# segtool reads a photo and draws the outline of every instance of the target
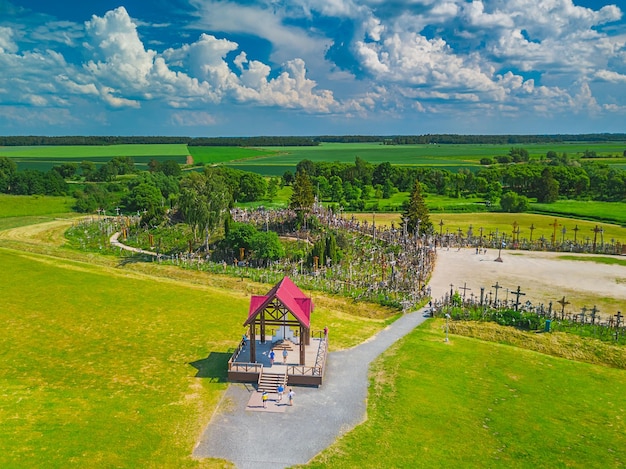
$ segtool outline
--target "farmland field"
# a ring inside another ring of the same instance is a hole
[[[0,147],[0,156],[9,157],[17,163],[19,170],[30,169],[46,171],[55,166],[65,163],[73,162],[77,163],[86,160],[96,163],[105,163],[115,157],[132,157],[138,166],[146,166],[150,159],[162,160],[175,160],[180,164],[184,164],[189,153],[186,145],[180,144],[129,144],[127,145],[114,145],[92,146],[87,145],[67,146],[39,146],[17,147]]]
[[[354,163],[356,156],[372,164],[387,162],[395,165],[440,167],[454,172],[461,168],[479,169],[481,158],[508,154],[512,147],[526,148],[532,158],[540,158],[551,150],[573,156],[580,156],[587,150],[596,152],[599,161],[618,167],[624,167],[626,163],[623,153],[626,149],[626,143],[617,142],[603,143],[594,142],[588,143],[573,143],[510,145],[470,144],[396,145],[384,145],[377,143],[326,143],[312,147],[270,147],[254,148],[209,146],[205,147],[187,146],[183,144],[151,144],[88,146],[50,146],[0,147],[0,156],[6,156],[15,160],[21,169],[37,169],[46,170],[55,165],[70,161],[90,160],[100,164],[118,156],[130,156],[140,165],[145,165],[152,158],[159,160],[172,159],[185,164],[187,154],[192,156],[195,163],[223,164],[268,176],[282,175],[286,170],[294,171],[297,163],[306,158],[315,162],[324,161]]]
[[[386,145],[370,143],[359,144],[325,143],[315,147],[266,147],[265,150],[272,150],[276,154],[258,158],[253,161],[245,161],[231,162],[229,165],[266,175],[279,175],[288,169],[293,171],[298,162],[306,158],[314,162],[325,161],[347,163],[354,163],[356,156],[372,164],[389,162],[395,165],[412,166],[435,166],[455,172],[460,168],[479,168],[481,158],[508,154],[512,147],[521,147],[527,150],[531,158],[540,158],[551,150],[561,153],[565,152],[572,156],[580,156],[587,150],[594,151],[599,155],[611,155],[616,157],[602,160],[609,164],[624,164],[625,160],[621,157],[626,149],[626,143],[583,143],[578,142],[570,144],[486,145],[475,144],[423,145]]]

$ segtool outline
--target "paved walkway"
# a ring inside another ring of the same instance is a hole
[[[331,444],[340,436],[349,431],[365,419],[368,382],[368,371],[370,363],[395,342],[427,319],[425,309],[404,315],[371,339],[350,350],[329,353],[323,387],[318,388],[294,387],[295,395],[293,407],[286,408],[284,412],[254,412],[245,410],[256,389],[251,385],[230,384],[216,412],[193,452],[195,458],[222,458],[233,462],[238,468],[245,469],[281,468],[305,463]]]

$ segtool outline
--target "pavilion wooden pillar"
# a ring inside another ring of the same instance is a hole
[[[264,309],[261,313],[260,326],[260,341],[263,345],[266,341],[265,326],[266,326],[265,321],[265,311]]]
[[[256,346],[255,321],[253,321],[250,325],[250,341],[249,339],[250,345],[250,355],[249,359],[251,363],[255,363],[257,362],[256,357]]]

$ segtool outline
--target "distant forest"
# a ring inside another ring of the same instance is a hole
[[[498,144],[513,145],[543,143],[576,142],[601,142],[626,141],[626,133],[599,133],[593,134],[520,135],[476,135],[430,134],[411,136],[371,136],[355,135],[333,136],[267,136],[245,137],[196,137],[134,136],[0,136],[0,146],[49,146],[72,145],[91,145],[96,146],[126,144],[185,144],[191,146],[224,146],[247,147],[288,146],[316,146],[322,143],[378,143],[386,145],[429,144]]]

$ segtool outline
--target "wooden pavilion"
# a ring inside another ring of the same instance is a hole
[[[265,343],[267,339],[267,331],[273,327],[275,332],[272,336],[272,342],[289,340],[299,344],[299,364],[305,364],[305,346],[309,344],[310,318],[313,307],[311,299],[305,296],[289,277],[285,277],[264,296],[252,296],[249,311],[248,318],[243,325],[249,327],[250,347],[250,361],[256,363],[256,329],[260,330],[260,342]]]
[[[280,373],[285,376],[285,383],[321,385],[327,351],[327,337],[320,331],[312,338],[310,322],[314,306],[312,300],[297,287],[289,277],[285,277],[265,295],[252,295],[247,318],[243,324],[248,330],[246,344],[241,344],[229,362],[228,376],[230,380],[250,382],[261,378],[264,373]],[[281,352],[285,349],[298,352],[291,354],[288,362],[282,363]],[[271,351],[275,351],[275,362],[269,359]]]

